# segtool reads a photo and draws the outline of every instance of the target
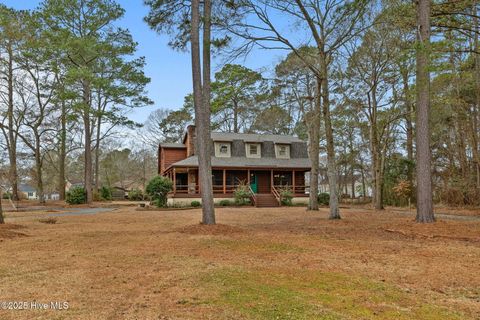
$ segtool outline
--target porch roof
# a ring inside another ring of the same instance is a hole
[[[274,158],[256,158],[238,157],[220,158],[212,156],[212,167],[232,167],[237,168],[241,167],[250,168],[275,168],[298,169],[302,169],[311,170],[311,161],[307,158],[280,159]],[[192,156],[172,164],[170,167],[198,167],[198,156]]]

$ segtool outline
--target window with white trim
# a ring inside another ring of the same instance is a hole
[[[247,143],[246,146],[246,153],[247,157],[252,158],[261,158],[261,144],[259,143]]]
[[[231,157],[231,147],[230,143],[226,142],[215,142],[215,156],[218,157]]]
[[[275,148],[276,157],[282,159],[289,159],[290,157],[290,145],[284,144],[277,144],[276,143]]]

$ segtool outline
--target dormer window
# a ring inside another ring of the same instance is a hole
[[[230,143],[226,142],[215,142],[215,156],[218,157],[230,157],[231,155],[231,147]]]
[[[246,156],[250,158],[261,158],[261,144],[259,143],[247,143],[246,146]]]
[[[289,159],[290,157],[290,145],[284,144],[276,144],[275,147],[276,157],[282,159]]]

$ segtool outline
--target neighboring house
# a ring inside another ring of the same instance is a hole
[[[18,188],[21,193],[23,194],[24,198],[25,198],[29,200],[37,200],[38,198],[37,192],[35,188],[27,184],[20,184]]]
[[[362,181],[362,177],[359,175],[355,175],[353,178],[353,182],[351,175],[341,175],[337,177],[337,181],[339,188],[339,194],[344,198],[363,198],[365,193],[365,197],[371,197],[371,189],[369,185],[364,181]],[[329,186],[328,179],[325,172],[325,175],[319,175],[319,193],[329,193],[330,188]],[[363,191],[365,187],[365,192]]]
[[[305,185],[305,173],[311,170],[311,164],[308,158],[307,144],[295,136],[212,132],[211,137],[213,141],[212,160],[212,177],[214,197],[215,202],[225,199],[233,200],[233,194],[238,185],[243,183],[250,186],[251,197],[256,206],[278,206],[280,201],[279,196],[280,188],[287,187],[294,191],[293,203],[308,202],[308,189]],[[198,157],[195,148],[195,126],[191,125],[187,130],[181,143],[163,143],[159,145],[158,156],[158,174],[171,178],[174,183],[173,190],[168,197],[169,204],[189,204],[194,200],[201,201],[200,196],[201,192],[198,181]]]
[[[25,199],[30,200],[39,200],[39,196],[35,187],[30,186],[32,185],[24,184],[20,184],[19,186],[19,190]],[[60,195],[58,192],[54,191],[55,192],[45,192],[44,197],[45,200],[58,200],[60,199]]]

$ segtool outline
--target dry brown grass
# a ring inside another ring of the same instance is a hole
[[[84,216],[59,217],[57,224],[43,224],[34,219],[7,220],[10,224],[0,227],[0,275],[1,279],[0,296],[2,301],[68,301],[70,308],[65,311],[0,311],[0,319],[480,319],[480,221],[442,221],[429,225],[414,224],[412,217],[386,212],[377,213],[360,209],[343,209],[343,221],[328,221],[326,208],[316,212],[306,212],[303,207],[265,209],[247,208],[217,208],[217,227],[199,225],[201,210],[153,212],[125,208],[109,213]]]

